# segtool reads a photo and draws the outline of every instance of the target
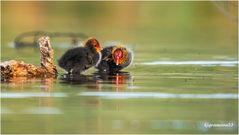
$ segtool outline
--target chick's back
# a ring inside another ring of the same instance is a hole
[[[78,48],[74,48],[70,49],[63,54],[63,55],[58,61],[59,66],[69,72],[73,69],[74,70],[76,68],[81,68],[78,70],[83,70],[84,66],[83,68],[84,65],[88,65],[87,59],[88,55],[87,57],[87,52],[88,50],[86,48],[82,47],[76,47]],[[80,66],[82,67],[79,67]]]

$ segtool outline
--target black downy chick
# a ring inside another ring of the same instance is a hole
[[[133,60],[133,52],[125,47],[124,47],[120,45],[118,47],[118,45],[116,46],[112,46],[106,47],[101,51],[102,55],[102,59],[99,65],[98,66],[94,66],[100,71],[98,72],[105,73],[113,73],[118,72],[124,68],[125,68],[131,64]]]
[[[90,38],[85,42],[84,47],[79,47],[70,49],[66,51],[63,55],[58,61],[59,66],[64,69],[69,73],[75,74],[79,74],[83,71],[84,71],[93,66],[97,66],[100,63],[101,59],[101,51],[102,49],[100,43],[94,38]]]

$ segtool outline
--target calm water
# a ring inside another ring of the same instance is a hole
[[[81,75],[70,78],[65,75],[63,70],[58,67],[59,73],[58,78],[15,78],[1,84],[1,125],[2,133],[89,133],[223,133],[238,133],[238,95],[237,91],[238,87],[237,36],[237,3],[229,3],[226,9],[224,3],[202,2],[2,2],[2,24],[1,61],[13,59],[20,60],[30,63],[39,64],[39,52],[32,48],[23,48],[17,49],[12,46],[14,38],[23,32],[38,30],[43,30],[51,32],[82,32],[95,37],[105,46],[112,41],[120,41],[126,44],[134,51],[134,63],[123,72],[111,75],[99,74],[93,68]],[[70,38],[52,38],[52,43],[55,53],[55,61],[63,54],[66,49],[72,47]],[[224,124],[224,127],[210,127],[210,124]]]

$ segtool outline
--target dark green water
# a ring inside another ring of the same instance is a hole
[[[43,30],[51,32],[82,32],[97,38],[104,46],[111,41],[119,41],[124,43],[134,51],[134,63],[122,73],[111,75],[92,74],[97,70],[92,68],[81,76],[72,81],[59,79],[64,71],[58,67],[59,73],[58,79],[48,78],[42,79],[30,78],[17,78],[1,83],[1,127],[2,133],[37,133],[41,134],[48,133],[136,133],[208,133],[238,133],[238,90],[237,33],[237,2],[231,4],[223,11],[212,2],[1,2],[2,7],[1,61],[13,59],[22,60],[28,63],[39,64],[39,52],[31,48],[25,48],[17,49],[12,47],[12,43],[15,37],[24,32],[38,30]],[[55,61],[63,54],[66,49],[71,47],[69,38],[52,38],[51,42],[55,52]],[[225,126],[218,127],[209,125],[218,124]],[[225,4],[218,3],[224,10]]]

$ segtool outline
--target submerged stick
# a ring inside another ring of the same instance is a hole
[[[24,76],[29,77],[54,77],[57,75],[57,71],[56,67],[53,62],[54,51],[53,50],[51,46],[49,37],[41,37],[38,42],[40,50],[40,60],[41,66],[39,67],[32,64],[29,64],[25,63],[22,61],[19,62],[15,60],[6,61],[1,63],[0,65],[1,69],[1,81],[4,80],[8,79],[8,78]]]

